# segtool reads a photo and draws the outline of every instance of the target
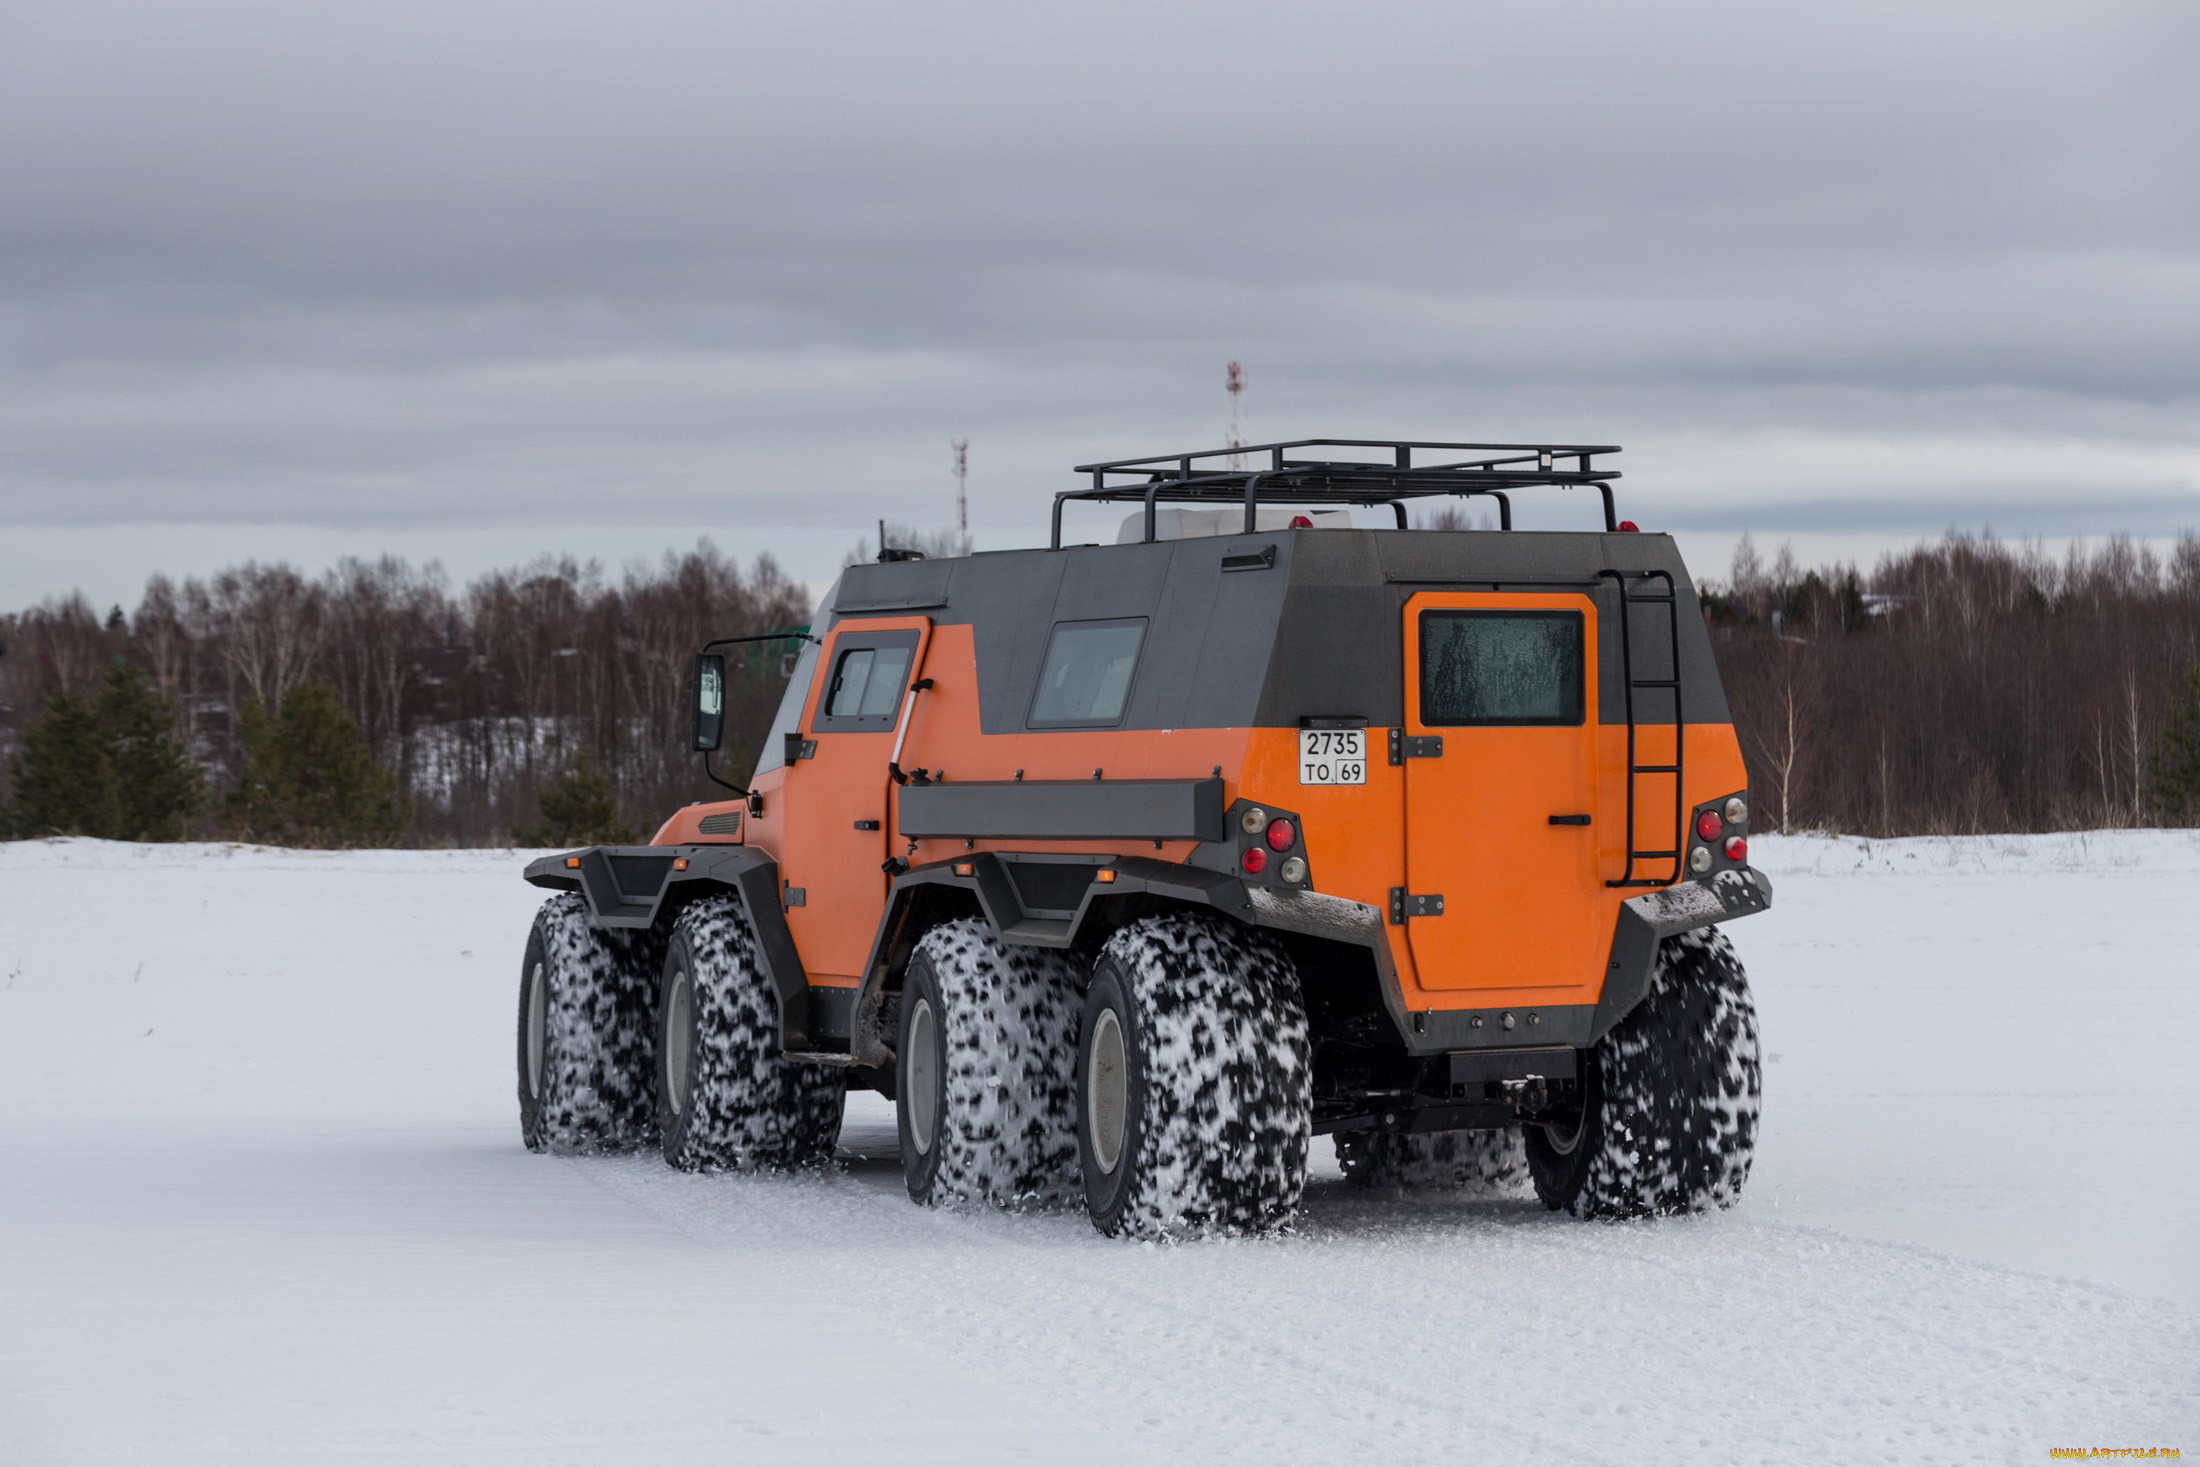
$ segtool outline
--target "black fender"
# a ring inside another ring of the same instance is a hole
[[[1772,899],[1772,885],[1767,875],[1752,868],[1733,868],[1704,879],[1685,881],[1623,902],[1615,926],[1610,961],[1601,996],[1594,1013],[1591,1042],[1602,1037],[1644,998],[1654,969],[1658,946],[1669,937],[1768,909]]]
[[[764,852],[747,846],[713,844],[677,846],[595,847],[539,858],[525,867],[525,880],[542,888],[580,892],[596,926],[619,929],[648,928],[671,919],[685,901],[710,889],[727,892],[743,903],[768,976],[780,1000],[783,1044],[788,1052],[813,1049],[809,985],[783,911],[778,863]]]

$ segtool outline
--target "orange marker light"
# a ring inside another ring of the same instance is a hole
[[[972,875],[974,871],[974,863],[962,862],[953,863],[953,870],[956,875],[967,877]]]
[[[568,869],[577,869],[581,864],[579,858],[575,857],[567,857],[565,863]]]
[[[680,871],[684,871],[688,869],[689,865],[689,861],[685,858],[677,858],[673,864],[675,870]]]
[[[1103,868],[1096,872],[1095,880],[1103,884],[1116,882],[1118,873],[1113,869]]]

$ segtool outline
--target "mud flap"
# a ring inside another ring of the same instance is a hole
[[[1592,1022],[1591,1042],[1598,1040],[1631,1011],[1647,992],[1660,943],[1667,937],[1765,910],[1772,902],[1772,884],[1761,871],[1727,870],[1708,880],[1683,882],[1623,902],[1617,918],[1606,979]]]

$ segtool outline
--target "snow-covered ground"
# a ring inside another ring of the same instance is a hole
[[[1265,1242],[1146,1249],[1099,1240],[1080,1217],[925,1214],[902,1195],[887,1106],[855,1102],[838,1172],[788,1179],[677,1176],[649,1158],[555,1161],[520,1150],[511,1081],[517,957],[534,900],[511,853],[318,854],[71,842],[0,845],[0,1462],[850,1462],[1116,1461],[2033,1462],[2057,1446],[2200,1446],[2200,960],[2200,840],[2182,833],[1953,841],[1761,840],[1779,904],[1732,929],[1753,973],[1768,1054],[1763,1142],[1749,1194],[1732,1214],[1638,1225],[1581,1225],[1520,1201],[1368,1196],[1346,1189],[1326,1159],[1295,1235]]]

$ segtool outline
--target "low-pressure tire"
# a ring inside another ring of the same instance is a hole
[[[648,935],[617,933],[592,926],[582,897],[560,892],[539,908],[525,950],[519,995],[517,1075],[523,1142],[530,1151],[568,1154],[622,1151],[651,1145],[658,1139],[651,1077],[654,1067],[655,954]]]
[[[1547,1206],[1583,1217],[1630,1217],[1701,1212],[1734,1205],[1751,1168],[1761,1099],[1757,1020],[1744,972],[1729,940],[1714,927],[1669,938],[1661,945],[1647,996],[1585,1058],[1580,1116],[1562,1123],[1526,1129],[1526,1154],[1536,1191]]]
[[[1529,1177],[1521,1129],[1517,1126],[1504,1129],[1404,1134],[1384,1132],[1347,1133],[1336,1136],[1337,1157],[1345,1178],[1359,1186],[1416,1190],[1451,1190],[1500,1195],[1520,1190]]]
[[[1286,951],[1269,936],[1201,915],[1171,914],[1139,920],[1114,934],[1101,953],[1084,1003],[1076,1074],[1077,1128],[1086,1203],[1093,1223],[1102,1234],[1146,1239],[1261,1233],[1281,1227],[1294,1216],[1303,1194],[1311,1132],[1311,1080],[1308,1027],[1298,975]]]
[[[663,965],[657,1103],[664,1158],[673,1167],[686,1171],[789,1168],[829,1161],[840,1129],[845,1096],[844,1073],[832,1067],[784,1061],[778,997],[760,963],[753,931],[737,900],[714,894],[691,903],[677,918]]]
[[[983,922],[965,917],[927,931],[910,960],[902,989],[896,1063],[897,1122],[905,1181],[912,1199],[924,1205],[984,1204],[1002,1207],[1044,1207],[1073,1203],[1081,1193],[1072,1093],[1080,996],[1077,968],[1060,952],[1003,943]]]

